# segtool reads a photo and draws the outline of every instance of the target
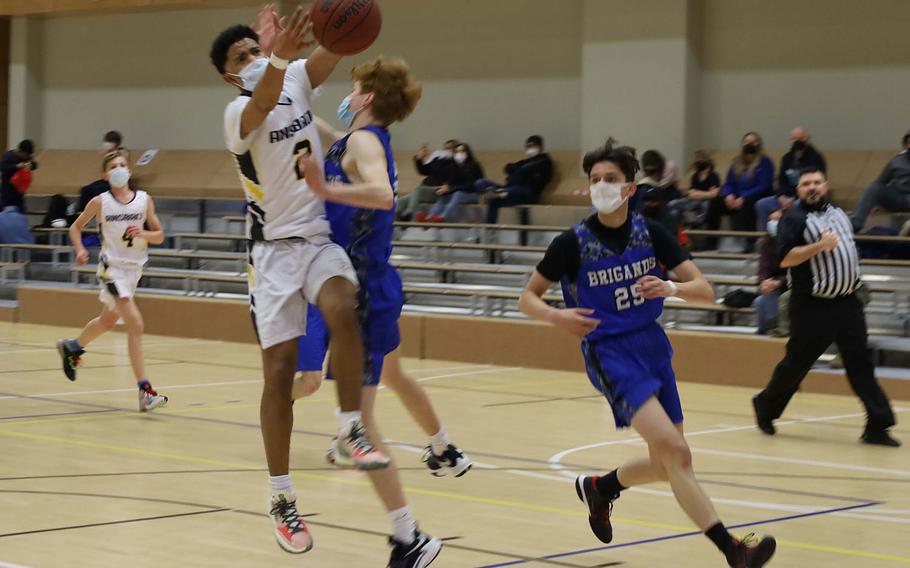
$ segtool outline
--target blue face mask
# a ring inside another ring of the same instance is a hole
[[[769,220],[767,224],[767,231],[771,237],[776,238],[778,234],[778,228],[779,220]]]
[[[337,117],[345,129],[349,129],[351,126],[355,118],[358,111],[351,110],[351,96],[347,96],[340,103],[337,110]]]
[[[244,89],[251,92],[255,89],[265,72],[269,64],[269,59],[262,57],[253,60],[238,74],[229,74],[240,78]]]

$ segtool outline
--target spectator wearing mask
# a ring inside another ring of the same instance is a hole
[[[671,201],[669,205],[670,213],[677,222],[688,228],[696,228],[702,226],[705,222],[709,205],[714,200],[720,199],[721,185],[721,180],[715,169],[714,163],[707,151],[699,150],[694,153],[694,161],[691,167],[692,173],[689,184],[689,189],[685,197]]]
[[[777,329],[781,295],[786,291],[787,279],[787,270],[780,266],[779,246],[777,242],[778,224],[783,214],[796,200],[792,200],[789,204],[770,214],[766,229],[769,234],[761,239],[759,247],[760,256],[758,266],[759,296],[755,301],[758,323],[757,334],[766,335]]]
[[[721,190],[723,199],[711,201],[707,217],[707,228],[711,230],[719,229],[722,215],[732,215],[732,229],[740,231],[754,231],[756,226],[755,204],[758,200],[771,194],[774,177],[774,164],[764,153],[764,146],[761,138],[756,132],[748,132],[741,141],[741,150],[729,168],[725,182]]]
[[[399,220],[410,221],[415,216],[421,203],[435,203],[437,199],[437,190],[446,183],[450,175],[450,171],[454,165],[453,156],[455,148],[459,142],[455,140],[447,140],[441,150],[431,153],[429,147],[425,145],[418,151],[414,158],[416,170],[422,175],[426,176],[422,182],[414,188],[412,192],[400,198],[397,205],[397,216]]]
[[[455,166],[450,171],[450,178],[436,192],[439,198],[426,219],[429,222],[450,222],[456,220],[463,206],[467,204],[475,204],[479,202],[480,193],[477,187],[477,182],[483,178],[484,174],[482,167],[476,159],[469,145],[462,143],[455,148],[454,157]]]
[[[31,173],[37,169],[38,165],[33,159],[34,149],[34,143],[27,139],[20,142],[16,149],[9,150],[0,159],[0,207],[4,208],[11,205],[16,207],[22,214],[26,213],[24,195],[31,181]]]
[[[35,238],[29,229],[27,217],[14,205],[9,205],[4,207],[0,214],[0,243],[13,244],[35,244]]]
[[[873,207],[881,207],[891,212],[905,212],[910,211],[910,130],[903,136],[903,150],[888,162],[879,177],[864,192],[853,214],[852,221],[853,228],[857,232],[861,231]]]
[[[670,234],[674,235],[678,234],[678,227],[676,222],[669,213],[668,204],[679,197],[677,184],[676,165],[666,160],[662,154],[656,150],[647,150],[642,154],[641,165],[644,176],[637,184],[638,188],[635,196],[642,195],[640,209],[645,217],[652,219],[665,227]],[[668,173],[668,167],[673,169]]]
[[[761,231],[765,230],[770,214],[776,210],[789,208],[796,199],[796,188],[798,184],[799,172],[807,168],[815,168],[827,173],[827,166],[825,158],[811,143],[811,137],[806,128],[801,126],[793,129],[790,134],[791,149],[782,157],[778,174],[776,195],[763,198],[756,203],[757,230]]]
[[[488,196],[486,223],[492,224],[498,222],[498,213],[501,208],[534,203],[538,201],[542,192],[552,179],[554,169],[552,159],[544,150],[544,142],[542,137],[538,135],[531,135],[525,142],[525,158],[519,161],[507,164],[505,168],[506,178],[506,186],[499,186],[488,181],[483,182],[484,187],[493,192]]]

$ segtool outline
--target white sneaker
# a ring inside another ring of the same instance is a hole
[[[296,495],[291,491],[273,494],[269,502],[269,515],[272,521],[276,540],[282,549],[293,554],[299,554],[307,552],[313,548],[314,542],[306,524],[300,517],[296,507]]]
[[[333,440],[334,456],[334,462],[337,466],[347,468],[355,468],[359,470],[371,470],[387,468],[391,459],[373,446],[367,437],[365,429],[360,419],[355,419],[344,426],[337,439]]]
[[[423,456],[423,460],[426,464],[431,474],[437,477],[442,477],[453,473],[455,477],[461,477],[471,469],[473,464],[469,457],[452,444],[449,444],[446,450],[441,455],[436,455],[433,451],[431,446],[427,446]]]
[[[139,408],[141,412],[145,412],[157,409],[165,406],[168,402],[168,397],[159,394],[150,388],[149,390],[140,391],[139,396]]]

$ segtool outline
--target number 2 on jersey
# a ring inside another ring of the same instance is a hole
[[[300,170],[299,159],[303,153],[307,153],[308,154],[312,152],[311,142],[307,139],[305,139],[297,143],[294,147],[293,153],[294,163],[294,169],[298,180],[303,180],[304,178],[303,172]]]
[[[637,284],[631,285],[633,286],[617,288],[615,292],[616,307],[617,311],[622,311],[627,310],[634,306],[636,307],[641,305],[645,302],[645,298],[641,294]]]

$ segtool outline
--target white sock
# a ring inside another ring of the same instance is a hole
[[[272,494],[275,495],[279,493],[292,493],[292,487],[291,478],[288,473],[287,475],[269,476],[269,482]]]
[[[429,438],[432,450],[435,455],[440,455],[446,451],[450,442],[444,429],[440,428],[439,432]]]
[[[353,420],[362,420],[361,411],[342,411],[338,413],[340,428],[341,430],[347,432],[347,427]]]
[[[403,544],[409,544],[414,541],[417,525],[412,517],[410,507],[406,506],[399,509],[389,512],[388,515],[393,527],[393,538],[397,541]]]

